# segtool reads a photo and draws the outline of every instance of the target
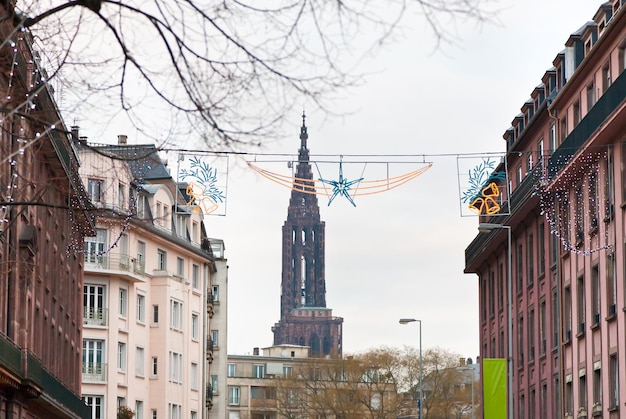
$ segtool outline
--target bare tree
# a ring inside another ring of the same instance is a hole
[[[397,415],[397,390],[394,378],[396,374],[397,360],[393,351],[375,350],[366,353],[349,357],[345,359],[321,359],[313,358],[302,360],[293,370],[292,375],[276,379],[277,411],[281,417],[293,418],[306,417],[313,417],[389,419],[395,419]]]
[[[146,135],[156,139],[202,139],[207,146],[257,144],[276,133],[277,124],[297,106],[330,111],[332,100],[363,81],[359,65],[363,58],[385,46],[401,33],[403,24],[415,25],[417,13],[437,43],[453,39],[453,20],[465,19],[481,22],[492,17],[487,5],[495,0],[393,0],[382,2],[371,0],[289,0],[277,1],[211,0],[20,0],[14,10],[15,0],[0,0],[8,13],[1,19],[11,21],[15,30],[3,38],[5,43],[13,42],[26,30],[31,32],[41,54],[41,66],[47,70],[46,81],[53,83],[66,116],[95,115],[104,125],[120,113]]]

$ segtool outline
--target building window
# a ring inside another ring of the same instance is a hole
[[[143,410],[144,408],[143,401],[137,400],[135,403],[135,419],[143,419]]]
[[[140,347],[137,347],[136,349],[135,370],[135,374],[140,377],[144,377],[145,374],[144,369],[144,364],[145,360],[144,355],[144,348]]]
[[[549,133],[549,154],[552,155],[556,149],[557,146],[556,141],[556,127],[554,122],[550,124]]]
[[[84,243],[85,247],[84,252],[84,262],[99,265],[102,267],[106,267],[105,249],[107,245],[107,230],[103,229],[96,229],[96,236],[92,237],[85,237]]]
[[[141,323],[145,323],[145,296],[141,294],[137,294],[137,322]]]
[[[584,276],[577,277],[577,300],[576,298],[578,309],[578,329],[577,333],[585,333],[585,299],[586,301],[585,294],[585,285]]]
[[[619,405],[619,372],[618,357],[616,353],[609,355],[609,409],[617,409]]]
[[[240,387],[236,386],[229,386],[229,405],[239,406],[240,402]]]
[[[98,325],[103,326],[107,324],[107,311],[105,305],[105,285],[84,284],[83,307],[84,312],[83,319],[83,324]]]
[[[524,340],[524,318],[520,315],[518,319],[518,329],[517,333],[518,345],[518,366],[522,366],[524,362],[525,343]]]
[[[611,75],[610,67],[610,63],[607,63],[602,69],[602,93],[604,94],[610,86],[612,82]]]
[[[600,280],[599,269],[598,265],[594,265],[591,270],[592,302],[592,313],[593,317],[592,320],[592,324],[595,325],[599,324],[600,320],[600,303],[601,299],[600,284]]]
[[[596,166],[594,170],[589,174],[588,181],[588,189],[589,197],[588,195],[589,207],[589,214],[590,228],[595,230],[598,226],[599,214],[598,179],[598,171]]]
[[[543,164],[544,152],[544,140],[542,136],[538,141],[537,143],[538,157],[538,162],[539,164]]]
[[[83,380],[96,381],[103,381],[105,376],[104,359],[104,340],[83,339],[82,360],[82,370]]]
[[[104,203],[104,181],[100,179],[96,179],[90,178],[88,181],[88,192],[90,200],[94,203]]]
[[[593,400],[594,404],[602,402],[602,377],[600,368],[594,368],[593,375]]]
[[[183,258],[177,257],[177,269],[176,273],[178,277],[183,278],[184,278],[184,262],[185,262]]]
[[[529,308],[527,329],[528,335],[529,358],[529,362],[533,362],[535,357],[535,312],[534,307]]]
[[[573,115],[573,129],[577,126],[581,119],[581,114],[580,105],[579,101],[576,101],[573,105],[573,111],[572,109]]]
[[[170,359],[170,371],[169,378],[171,382],[178,383],[182,383],[183,371],[183,365],[182,360],[183,362],[182,354],[170,351],[169,353]]]
[[[189,387],[193,390],[197,390],[198,388],[198,364],[196,363],[191,363],[190,378],[191,382]]]
[[[615,270],[615,259],[614,254],[609,254],[606,259],[607,273],[606,277],[607,293],[607,308],[609,317],[616,315],[617,291],[617,276]]]
[[[143,273],[145,269],[145,259],[146,247],[146,243],[142,241],[138,241],[137,244],[137,266],[135,267],[135,271],[141,273]]]
[[[158,375],[158,357],[152,357],[151,360],[151,374],[153,377],[157,377]]]
[[[580,376],[579,374],[579,392],[578,397],[579,395],[578,406],[581,407],[587,407],[587,383],[586,376],[585,374],[581,374]]]
[[[125,199],[126,195],[125,190],[125,185],[122,183],[118,183],[118,200],[117,204],[119,209],[123,209],[125,206]]]
[[[151,418],[154,419],[158,419],[157,411],[156,409],[152,409],[151,412]]]
[[[539,344],[541,345],[539,348],[539,355],[544,356],[546,353],[547,344],[546,339],[547,339],[546,328],[546,304],[545,300],[541,300],[541,302],[539,305]]]
[[[541,277],[545,275],[545,236],[544,238],[545,232],[545,226],[543,222],[541,222],[538,227],[538,268],[538,275]]]
[[[256,378],[264,378],[265,376],[265,365],[263,364],[257,364],[253,365],[253,377]]]
[[[217,330],[211,330],[210,333],[210,337],[213,343],[214,347],[218,347],[219,345],[219,331]]]
[[[587,100],[587,113],[589,112],[591,108],[595,105],[596,101],[595,85],[595,81],[592,79],[591,83],[587,86],[586,92]]]
[[[498,299],[498,310],[501,311],[504,309],[504,290],[506,286],[504,282],[504,267],[501,261],[498,265],[497,287]]]
[[[287,378],[291,378],[293,375],[293,367],[288,365],[283,365],[283,377]]]
[[[127,317],[128,307],[128,290],[125,288],[120,288],[119,291],[119,310],[118,312],[120,317],[126,318]]]
[[[192,339],[197,340],[198,340],[199,334],[199,316],[196,314],[192,314],[191,329]]]
[[[568,123],[567,116],[565,115],[561,118],[560,122],[559,143],[560,144],[562,144],[567,136],[568,132]]]
[[[216,375],[211,375],[210,382],[212,394],[213,392],[214,394],[219,392],[218,383],[218,376]]]
[[[182,419],[182,406],[177,404],[169,403],[168,404],[168,419]]]
[[[104,412],[104,405],[103,401],[104,397],[102,396],[88,395],[83,395],[82,400],[88,407],[91,413],[91,419],[105,419]]]
[[[137,211],[136,211],[138,218],[142,219],[146,219],[150,217],[149,202],[149,201],[148,197],[140,193],[137,197],[136,207]]]
[[[167,270],[167,252],[161,249],[157,249],[157,270],[163,271]]]
[[[495,275],[494,270],[490,271],[489,282],[489,314],[492,319],[495,315]]]
[[[517,246],[516,258],[517,288],[517,292],[520,293],[522,292],[523,284],[523,270],[524,266],[523,253],[523,247],[522,243],[518,243]]]
[[[170,302],[170,327],[175,330],[182,331],[183,325],[183,303],[179,301],[171,299]]]
[[[236,364],[232,363],[228,363],[230,364],[227,364],[227,377],[235,377],[236,375]]]
[[[152,322],[155,326],[156,325],[159,323],[159,306],[157,305],[153,305],[152,308],[153,308],[152,313]]]
[[[572,296],[571,289],[568,285],[564,290],[564,297],[563,301],[564,307],[563,329],[564,335],[564,341],[567,342],[571,340],[572,336],[572,306],[571,301]],[[555,347],[559,339],[558,338],[555,327],[557,327],[558,323],[558,316],[556,308],[557,304],[556,293],[553,293],[552,306],[552,328],[555,332],[555,339],[553,339]]]
[[[192,223],[192,228],[191,241],[195,243],[199,243],[198,232],[198,222],[194,221]]]
[[[192,266],[192,286],[195,290],[200,288],[200,269],[198,265],[194,264]]]
[[[191,411],[190,414],[190,419],[198,419],[197,412],[193,411]]]
[[[126,371],[126,343],[124,342],[118,342],[117,357],[117,367],[119,371],[124,372]]]
[[[218,302],[219,300],[219,286],[217,285],[213,285],[212,288],[212,292],[213,302]]]
[[[573,386],[571,381],[571,377],[567,378],[570,380],[565,383],[565,391],[564,402],[565,412],[570,414],[570,416],[574,414],[574,405]]]
[[[527,282],[528,286],[532,286],[534,283],[534,238],[531,232],[527,237],[527,247],[526,251],[527,265]]]

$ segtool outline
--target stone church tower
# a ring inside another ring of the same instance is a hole
[[[342,318],[332,316],[332,310],[326,307],[325,268],[325,223],[321,221],[307,145],[308,134],[303,113],[303,122],[300,135],[301,143],[295,177],[290,199],[287,218],[282,228],[283,236],[281,299],[281,320],[272,327],[274,335],[274,345],[289,344],[309,346],[311,356],[322,357],[342,357]]]

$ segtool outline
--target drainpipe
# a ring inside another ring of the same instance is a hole
[[[562,301],[562,282],[563,284],[561,273],[562,247],[559,240],[557,244],[556,277],[557,282],[556,293],[556,309],[558,314],[557,343],[557,354],[559,366],[557,375],[559,382],[560,391],[558,393],[556,401],[560,417],[564,417],[564,408],[562,399],[565,389],[565,384],[563,380],[564,363],[563,356],[563,343],[562,336],[563,314],[561,308],[563,306]],[[553,111],[550,108],[550,103],[548,103],[547,108],[549,117],[554,121],[555,127],[555,143],[560,137],[560,126],[556,111],[553,115]],[[558,220],[560,216],[560,209],[557,205],[556,210]],[[555,149],[551,151],[554,153]]]

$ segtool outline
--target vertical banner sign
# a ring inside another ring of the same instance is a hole
[[[483,387],[484,409],[484,419],[502,419],[506,418],[507,412],[507,360],[502,357],[497,359],[483,359]]]

